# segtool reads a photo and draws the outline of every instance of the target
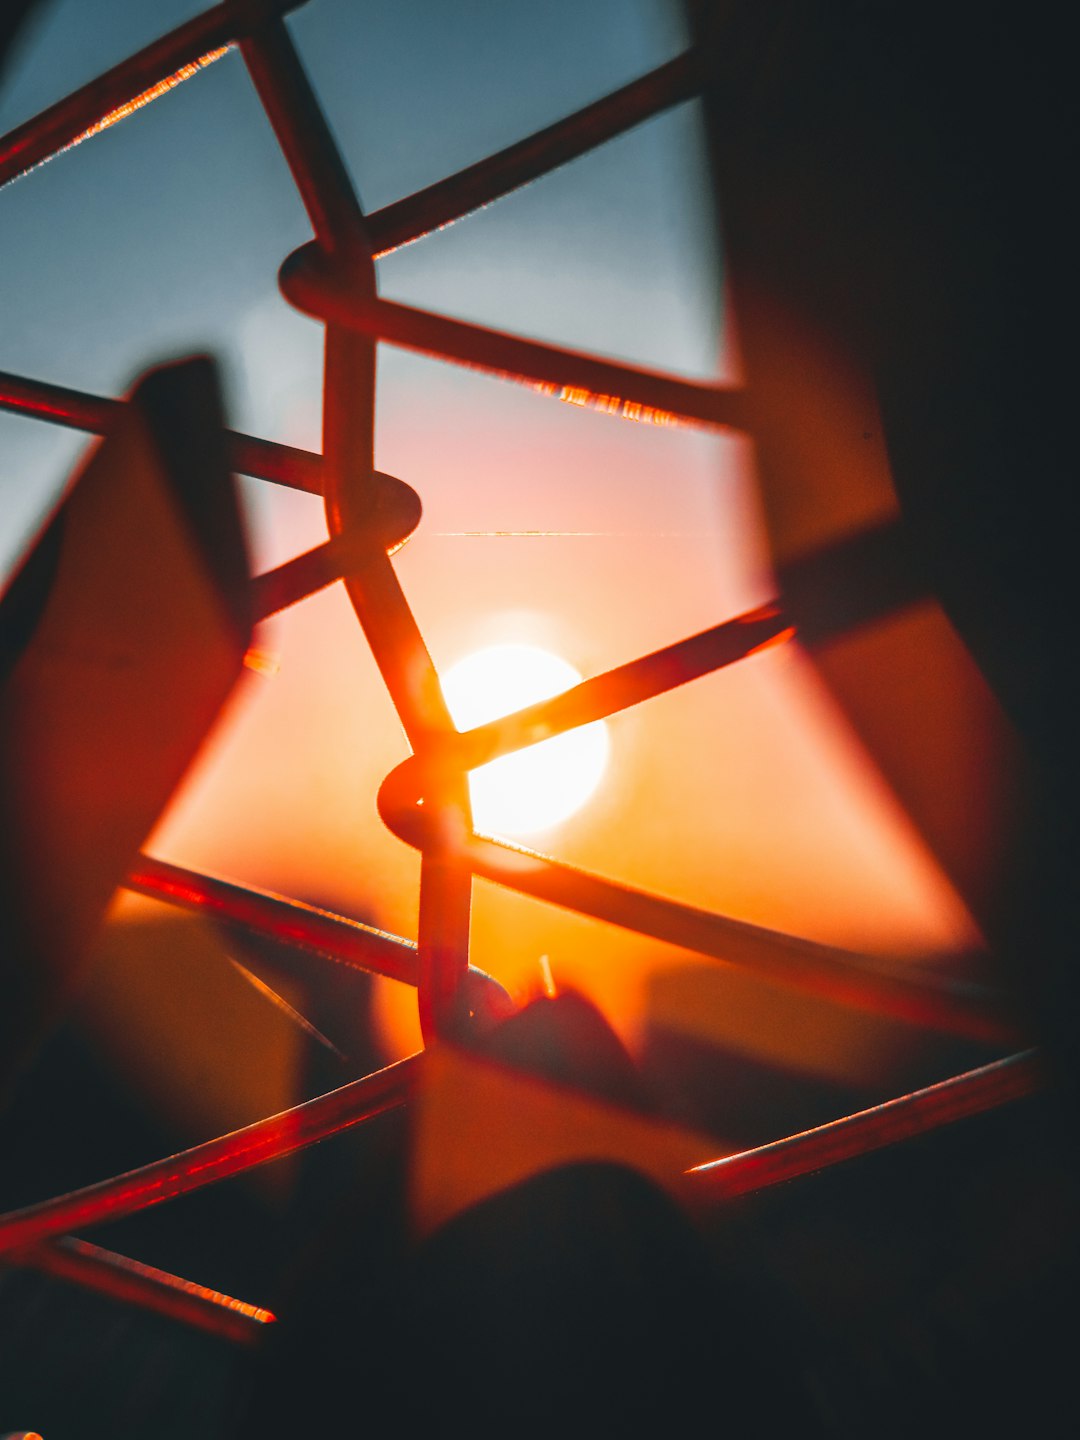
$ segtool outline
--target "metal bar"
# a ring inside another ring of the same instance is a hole
[[[795,629],[779,606],[772,602],[586,680],[556,696],[462,733],[445,758],[471,770],[500,756],[570,730],[611,716],[795,637]]]
[[[127,889],[228,923],[266,940],[298,948],[350,967],[415,986],[420,978],[415,943],[345,917],[298,901],[186,869],[147,855],[140,855],[124,883]]]
[[[469,972],[469,926],[472,874],[458,853],[460,841],[470,831],[472,822],[467,783],[461,771],[451,769],[432,800],[432,820],[422,846],[419,918],[419,1001],[421,1028],[426,1041],[455,1031],[464,1018],[465,981]],[[436,670],[385,550],[372,549],[367,563],[351,572],[345,586],[412,748],[419,756],[432,756],[456,733],[443,699]]]
[[[454,1030],[461,1019],[469,961],[469,935],[472,875],[454,854],[454,840],[471,829],[471,812],[465,776],[452,772],[440,796],[440,816],[422,852],[418,926],[419,972],[418,1001],[422,1033],[426,1041]],[[353,567],[345,583],[354,610],[412,748],[421,755],[435,750],[455,733],[432,659],[383,545],[372,543],[365,561]],[[327,458],[326,513],[331,534],[354,533],[371,525],[375,505],[373,477],[375,363],[374,339],[356,336],[328,323],[325,356],[324,448]]]
[[[309,80],[282,19],[270,17],[238,40],[243,58],[309,216],[317,241],[330,254],[370,254],[362,212],[346,169]]]
[[[230,1341],[247,1345],[257,1342],[266,1326],[275,1322],[277,1317],[270,1311],[69,1235],[27,1251],[5,1257],[8,1262],[66,1280],[116,1301],[131,1304]]]
[[[642,369],[383,300],[352,285],[349,275],[317,264],[318,251],[307,245],[288,257],[280,272],[280,287],[287,300],[307,314],[414,351],[525,383],[567,401],[647,423],[668,424],[679,421],[721,428],[745,426],[744,393]]]
[[[420,982],[417,943],[306,904],[199,873],[141,854],[124,887],[191,912],[206,914],[224,925],[254,937],[366,973],[376,974],[417,988]],[[490,1015],[509,1013],[512,1006],[503,988],[487,973],[471,965],[466,979],[469,1005]]]
[[[582,871],[542,853],[492,837],[473,834],[460,845],[461,860],[477,875],[514,891],[727,964],[745,968],[768,983],[806,993],[835,1004],[958,1035],[986,1044],[1014,1043],[1019,1032],[1005,1000],[981,988],[922,973],[915,967],[857,954],[730,918]],[[387,810],[383,817],[397,836],[421,850],[431,845],[423,809]]]
[[[571,115],[442,180],[370,214],[367,225],[378,257],[454,222],[546,174],[671,107],[692,98],[700,87],[700,63],[695,52],[687,52]]]
[[[260,622],[303,600],[343,578],[363,552],[354,536],[341,534],[252,579],[252,613],[255,621]]]
[[[589,874],[525,847],[471,833],[455,842],[473,873],[522,893],[727,963],[744,966],[768,981],[841,1004],[990,1043],[1015,1039],[1016,1028],[1009,1015],[1007,999],[983,988],[923,974],[909,965],[866,957],[739,921]],[[403,840],[423,850],[431,844],[430,830],[439,812],[423,790],[456,766],[471,767],[666,692],[786,638],[792,632],[777,606],[767,606],[584,682],[556,697],[466,733],[436,758],[413,757],[394,769],[381,786],[378,804],[384,823]]]
[[[465,845],[465,858],[474,874],[552,904],[753,972],[763,980],[838,1004],[990,1044],[1015,1043],[1018,1033],[1005,1001],[976,987],[921,973],[916,969],[823,945],[684,904],[575,869],[549,857],[490,837],[474,836]]]
[[[0,138],[0,186],[6,184],[79,140],[97,123],[166,82],[208,54],[234,42],[253,8],[248,4],[222,3],[185,23]],[[274,15],[298,8],[306,0],[263,0],[263,9]]]
[[[350,288],[375,298],[376,278],[365,218],[343,161],[282,21],[260,28],[241,43],[245,60],[307,209],[321,254],[347,264]],[[361,534],[375,513],[374,437],[376,370],[375,339],[328,322],[325,342],[323,444],[326,473],[326,511],[331,534]],[[431,659],[384,548],[374,541],[365,560],[353,568],[346,582],[348,595],[411,743],[416,749],[453,730]],[[420,1013],[425,1039],[455,1022],[468,973],[469,872],[434,840],[437,853],[423,855],[420,906]],[[471,824],[467,788],[462,777],[453,781],[443,803],[461,813],[464,829]]]
[[[338,1089],[216,1139],[88,1187],[0,1216],[0,1252],[33,1246],[64,1233],[121,1218],[289,1154],[407,1102],[418,1079],[420,1056],[412,1056]]]
[[[420,969],[418,992],[419,1022],[426,1045],[439,1038],[452,1038],[469,1023],[468,988],[472,885],[473,873],[455,834],[440,845],[435,826],[431,838],[422,850],[418,922],[418,949]],[[441,821],[456,830],[467,830],[471,822],[468,792],[463,781],[449,789],[443,801]]]
[[[397,812],[413,810],[424,792],[445,783],[446,773],[453,769],[469,770],[572,729],[603,719],[793,638],[795,631],[778,605],[768,604],[586,680],[553,697],[448,738],[439,750],[406,760],[387,776],[379,795],[379,807],[384,821],[393,829]]]
[[[127,402],[0,371],[0,409],[99,435],[108,434]],[[234,431],[226,431],[230,466],[236,472],[321,496],[323,488],[323,458],[312,452]]]
[[[686,1173],[708,1200],[728,1200],[826,1168],[1034,1094],[1044,1086],[1045,1078],[1038,1053],[1030,1049],[860,1112],[770,1144],[694,1167]]]

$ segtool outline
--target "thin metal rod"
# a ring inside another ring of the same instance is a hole
[[[380,810],[414,809],[426,788],[445,782],[445,772],[454,768],[469,770],[572,729],[601,720],[793,638],[795,631],[777,603],[770,603],[583,681],[555,696],[448,738],[436,754],[407,759],[385,778],[379,800]]]
[[[752,972],[764,981],[841,1005],[990,1044],[1015,1043],[1019,1029],[1010,1019],[1007,1002],[979,987],[927,974],[912,965],[865,956],[730,918],[582,871],[539,852],[492,837],[474,834],[461,845],[461,859],[475,875],[541,901]],[[388,822],[396,835],[422,850],[428,845],[423,809],[411,814],[391,813]]]
[[[832,1166],[1034,1094],[1045,1086],[1045,1076],[1038,1053],[1030,1049],[854,1114],[769,1144],[694,1167],[687,1174],[708,1200],[726,1200],[784,1182]]]
[[[328,253],[342,254],[371,253],[362,212],[346,168],[298,54],[282,19],[271,17],[240,39],[240,48],[253,83],[276,136],[310,220],[318,243]]]
[[[770,603],[586,680],[549,699],[462,733],[446,757],[470,770],[500,756],[570,730],[611,716],[795,637],[795,629],[777,603]]]
[[[355,562],[356,540],[353,536],[339,535],[252,579],[252,613],[255,621],[260,622],[298,603],[343,578]]]
[[[62,1233],[120,1218],[236,1175],[296,1151],[407,1102],[416,1084],[421,1056],[412,1056],[321,1096],[226,1135],[88,1187],[0,1216],[0,1252],[35,1246]]]
[[[0,138],[0,187],[70,146],[101,120],[151,91],[203,57],[235,41],[252,9],[252,4],[221,3],[190,20]],[[298,8],[305,0],[263,0],[263,8],[270,13],[281,13]]]
[[[571,115],[442,180],[368,215],[368,228],[378,257],[458,220],[588,152],[667,109],[693,97],[701,86],[700,65],[696,53],[687,52]]]
[[[415,986],[420,978],[415,943],[345,917],[298,901],[197,872],[142,854],[124,882],[127,889],[240,927],[247,933],[277,943],[298,948],[352,968]]]
[[[352,286],[348,275],[317,265],[318,252],[308,244],[287,259],[279,276],[281,291],[296,308],[313,316],[408,349],[534,386],[563,400],[658,425],[680,421],[712,427],[744,427],[746,402],[741,392],[637,368],[598,356],[588,355],[377,298]]]
[[[273,1312],[69,1235],[30,1250],[5,1257],[7,1262],[63,1279],[114,1300],[148,1310],[235,1343],[249,1345],[258,1341],[267,1326],[277,1320]]]
[[[465,857],[474,874],[564,908],[750,971],[763,980],[841,1005],[989,1044],[1014,1043],[1019,1031],[1009,1016],[1007,1002],[979,987],[920,972],[917,967],[849,952],[703,910],[603,878],[497,839],[475,835],[465,846]]]
[[[189,911],[203,914],[251,936],[365,973],[376,974],[417,988],[420,982],[417,943],[373,928],[353,919],[266,892],[239,885],[143,855],[125,882],[126,888]],[[509,999],[497,981],[477,967],[469,967],[467,979],[468,1004],[489,1014],[508,1013]]]
[[[419,1005],[421,1028],[426,1042],[454,1032],[464,1017],[465,983],[469,970],[469,927],[472,873],[459,854],[461,842],[471,829],[472,819],[466,779],[460,770],[449,770],[437,796],[437,810],[420,847],[422,853],[419,914]],[[456,735],[439,683],[437,672],[385,550],[372,552],[368,564],[351,572],[345,586],[414,753],[427,758]]]
[[[0,409],[98,435],[106,435],[118,420],[127,402],[0,371]],[[323,460],[319,454],[238,432],[226,431],[230,467],[236,472],[314,494],[323,494]]]

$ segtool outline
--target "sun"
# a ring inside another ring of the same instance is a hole
[[[470,793],[477,830],[513,836],[531,835],[550,829],[579,810],[593,794],[605,770],[609,751],[607,725],[599,721],[494,761],[470,773]],[[477,651],[457,662],[442,678],[443,691],[454,722],[461,729],[468,729],[564,691],[581,681],[582,676],[569,662],[546,650],[526,644],[500,644]]]

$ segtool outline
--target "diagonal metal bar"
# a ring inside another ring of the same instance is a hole
[[[414,986],[418,983],[418,966],[415,943],[345,917],[298,901],[197,872],[147,855],[140,855],[125,882],[125,888],[241,928],[248,933],[275,943],[289,945],[347,966]]]
[[[915,967],[845,951],[704,910],[598,876],[491,837],[473,836],[466,844],[463,855],[475,874],[554,905],[753,972],[763,980],[838,1004],[990,1044],[1014,1043],[1018,1034],[1005,999],[979,987],[920,972]]]
[[[593,149],[666,110],[693,97],[701,87],[701,69],[698,54],[687,52],[571,115],[424,189],[371,213],[367,220],[376,255],[384,255],[454,222]]]
[[[694,1167],[686,1175],[700,1190],[700,1197],[719,1202],[798,1178],[1031,1095],[1045,1087],[1045,1077],[1038,1053],[1030,1049],[857,1113],[770,1144]]]
[[[417,988],[420,971],[417,943],[365,925],[358,921],[287,898],[203,874],[142,854],[125,882],[125,888],[196,913],[200,913],[250,937],[363,972],[382,976]],[[510,1012],[510,999],[495,979],[480,969],[470,966],[467,977],[467,996],[470,1008],[491,1017]]]
[[[306,0],[262,0],[258,8],[248,3],[222,3],[185,23],[0,138],[0,187],[70,146],[106,118],[169,88],[169,84],[192,74],[199,61],[235,41],[255,9],[276,15],[298,8]]]
[[[252,614],[257,623],[294,605],[343,578],[368,549],[366,543],[343,533],[252,579]]]
[[[59,1197],[0,1216],[0,1253],[33,1246],[67,1232],[114,1220],[228,1178],[294,1152],[407,1102],[418,1079],[420,1056],[413,1056],[302,1104],[175,1155]]]
[[[69,1235],[30,1250],[5,1257],[7,1263],[20,1265],[70,1282],[122,1303],[134,1305],[236,1343],[247,1345],[256,1343],[266,1326],[277,1320],[273,1312]]]
[[[378,298],[353,284],[348,270],[331,270],[318,261],[318,251],[308,244],[290,255],[281,269],[280,286],[285,297],[300,310],[315,317],[409,349],[543,389],[565,400],[631,418],[661,424],[681,421],[712,427],[745,427],[746,419],[745,399],[741,392],[645,370],[595,355],[588,355]]]
[[[850,952],[744,922],[586,872],[526,847],[475,833],[460,842],[460,858],[473,874],[525,895],[751,972],[766,982],[805,993],[833,1003],[990,1044],[1014,1043],[1018,1034],[1006,999],[983,988],[924,973],[912,966]],[[413,805],[399,808],[383,804],[383,819],[398,837],[420,849],[429,843],[424,810]]]
[[[296,50],[281,17],[270,14],[238,40],[244,61],[307,211],[318,243],[330,254],[370,254],[364,218],[345,165]]]
[[[108,434],[127,402],[0,371],[0,409],[99,435]],[[323,494],[323,458],[312,452],[234,431],[226,431],[230,465],[236,472],[314,494]]]
[[[611,716],[795,637],[795,630],[778,604],[767,604],[584,681],[551,698],[462,733],[445,754],[445,759],[470,770],[508,753],[570,730]]]
[[[981,987],[923,973],[906,964],[866,957],[732,919],[585,872],[524,847],[472,832],[458,839],[461,857],[473,873],[522,893],[727,963],[744,966],[768,981],[842,1004],[990,1043],[1016,1039],[1007,999]],[[439,820],[439,787],[453,766],[469,768],[564,731],[605,717],[739,660],[792,634],[779,607],[767,606],[581,683],[562,694],[464,734],[435,759],[415,757],[394,769],[381,786],[378,804],[384,822],[402,839],[420,849],[430,841],[426,831]]]

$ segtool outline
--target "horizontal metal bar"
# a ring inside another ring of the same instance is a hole
[[[127,402],[0,371],[0,409],[99,435],[107,434]],[[238,432],[226,431],[230,466],[236,472],[314,494],[322,494],[323,462],[319,454]]]
[[[277,1319],[272,1312],[75,1237],[68,1236],[7,1257],[5,1261],[68,1281],[113,1300],[137,1306],[235,1343],[252,1344],[259,1339],[266,1326]]]
[[[282,293],[296,308],[315,317],[409,349],[530,385],[558,398],[628,418],[659,424],[682,422],[721,427],[742,427],[745,417],[745,400],[741,392],[641,369],[599,356],[588,355],[377,298],[352,284],[347,272],[322,264],[319,250],[309,243],[288,257],[279,275]]]
[[[58,1235],[122,1217],[239,1174],[303,1148],[405,1103],[416,1085],[420,1056],[413,1056],[300,1105],[174,1155],[82,1189],[0,1216],[0,1252],[35,1246]]]
[[[666,110],[693,97],[701,85],[699,57],[693,52],[687,52],[571,115],[442,180],[368,215],[368,226],[376,256],[384,255],[451,223],[529,183]]]
[[[290,945],[353,968],[415,986],[419,983],[416,943],[345,917],[298,901],[207,875],[146,855],[140,855],[124,883],[127,889],[241,927],[245,932],[273,942]]]
[[[281,14],[298,8],[306,0],[266,0],[253,4],[251,0],[227,0],[173,30],[23,124],[0,139],[0,187],[73,144],[105,118],[142,97],[210,53],[234,42],[255,14]]]
[[[686,1174],[709,1200],[726,1200],[784,1182],[832,1166],[1034,1094],[1045,1086],[1045,1077],[1038,1052],[1028,1050],[785,1139],[694,1167]]]

